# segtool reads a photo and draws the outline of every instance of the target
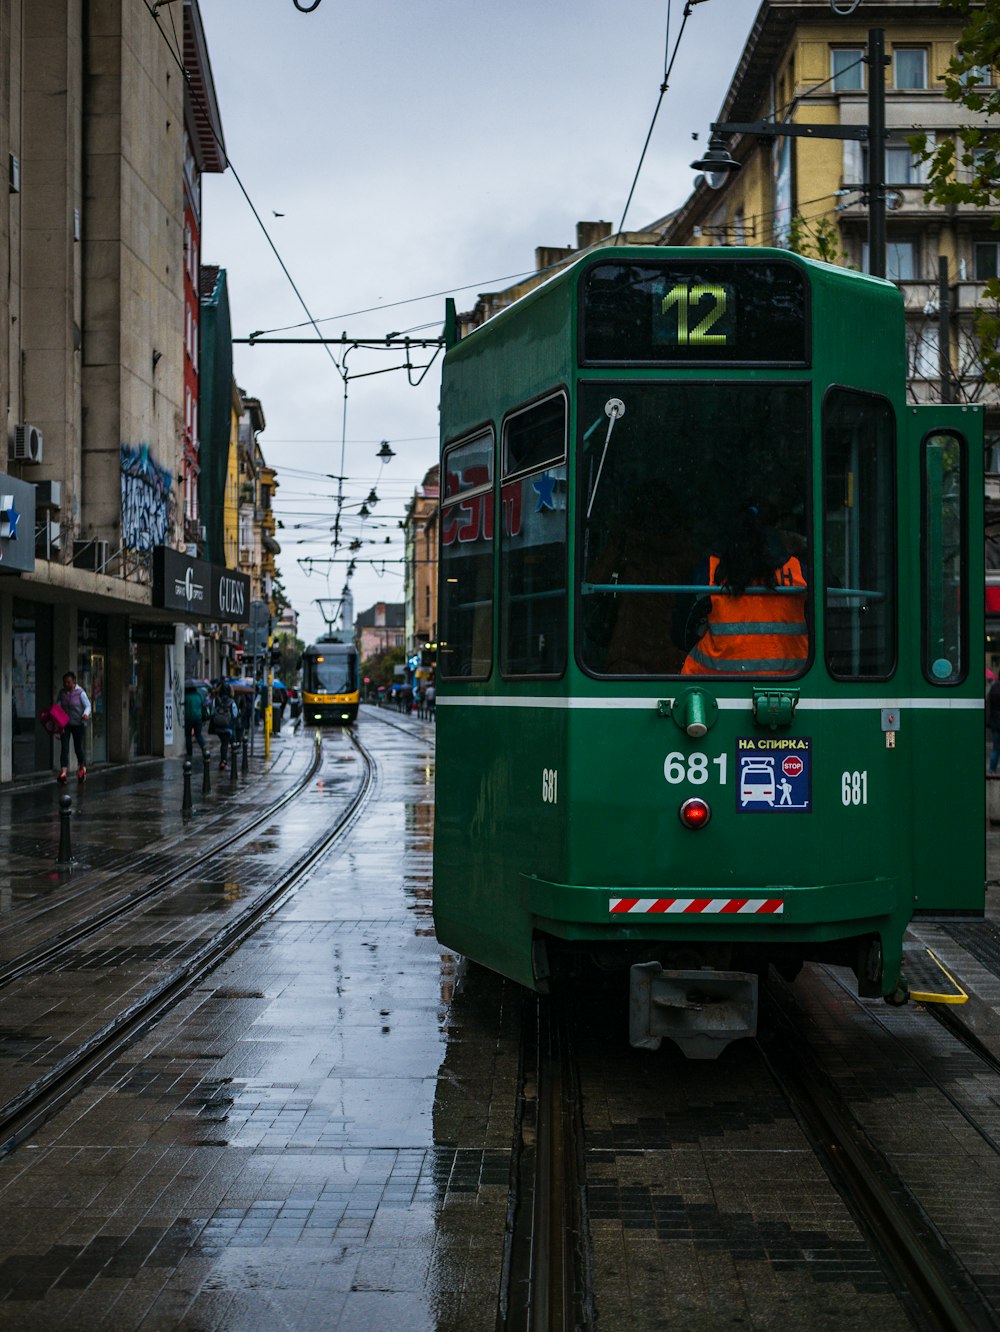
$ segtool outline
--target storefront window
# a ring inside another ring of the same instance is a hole
[[[54,701],[52,647],[52,608],[15,599],[14,604],[12,658],[12,749],[13,771],[15,777],[46,770],[53,765],[52,739],[37,721],[40,711]]]

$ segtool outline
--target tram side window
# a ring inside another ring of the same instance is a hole
[[[896,568],[895,434],[892,406],[880,396],[835,387],[827,393],[823,406],[825,641],[827,667],[833,677],[853,679],[883,679],[892,675],[896,660]]]
[[[567,498],[566,479],[567,399],[561,392],[507,417],[503,427],[503,463],[501,493],[500,664],[504,676],[560,676],[565,667],[567,628]]]
[[[493,432],[488,430],[445,450],[443,463],[444,479],[441,520],[441,595],[438,663],[441,675],[449,679],[486,679],[490,674],[492,662],[493,606],[493,541],[494,513]]]
[[[922,586],[923,590],[923,638],[922,651],[924,676],[933,683],[943,685],[960,683],[966,673],[964,604],[966,584],[964,562],[966,521],[965,504],[965,441],[952,433],[934,433],[923,440]]]

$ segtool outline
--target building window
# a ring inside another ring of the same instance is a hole
[[[928,164],[919,160],[906,142],[890,142],[886,144],[884,163],[884,181],[886,185],[903,186],[926,184]],[[844,183],[860,183],[868,180],[868,152],[867,145],[847,141],[844,146]],[[927,135],[929,149],[934,147],[934,136]]]
[[[834,91],[847,91],[862,90],[864,86],[864,49],[859,47],[831,48],[831,65],[832,87]]]
[[[892,281],[904,281],[917,279],[916,248],[915,241],[911,240],[889,240],[886,244],[886,277]],[[862,267],[865,272],[870,272],[869,251],[868,241],[862,244]]]
[[[974,243],[974,276],[976,281],[985,281],[997,278],[1000,274],[1000,243],[994,241]]]
[[[918,325],[908,325],[906,330],[907,374],[909,378],[922,379],[938,379],[940,370],[938,325],[929,323]]]
[[[886,145],[885,160],[885,184],[911,185],[924,183],[926,176],[926,164],[916,159],[908,145],[891,143]]]
[[[969,68],[960,75],[959,82],[962,87],[979,87],[988,88],[993,86],[992,70],[990,66],[976,65]]]
[[[923,89],[928,88],[927,67],[927,49],[921,48],[903,48],[894,50],[894,79],[895,87],[902,90]]]

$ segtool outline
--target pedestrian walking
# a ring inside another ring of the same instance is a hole
[[[87,775],[84,740],[86,722],[91,718],[91,703],[85,691],[78,685],[76,674],[70,671],[63,676],[63,683],[56,700],[66,713],[68,721],[61,735],[60,770],[57,781],[65,785],[69,758],[70,737],[72,737],[78,764],[77,778],[82,784]]]
[[[237,717],[237,708],[230,687],[224,681],[217,690],[211,721],[213,731],[220,739],[221,750],[219,770],[226,769],[229,750],[232,744],[235,757],[235,748],[233,740]]]
[[[206,751],[206,744],[202,730],[203,724],[208,718],[205,696],[201,688],[191,682],[185,685],[184,718],[186,754],[189,759],[193,756],[193,742],[196,741],[204,758]]]

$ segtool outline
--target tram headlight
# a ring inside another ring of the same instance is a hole
[[[684,826],[695,830],[705,827],[711,819],[711,809],[707,802],[701,798],[693,797],[684,801],[679,810],[679,818]]]

